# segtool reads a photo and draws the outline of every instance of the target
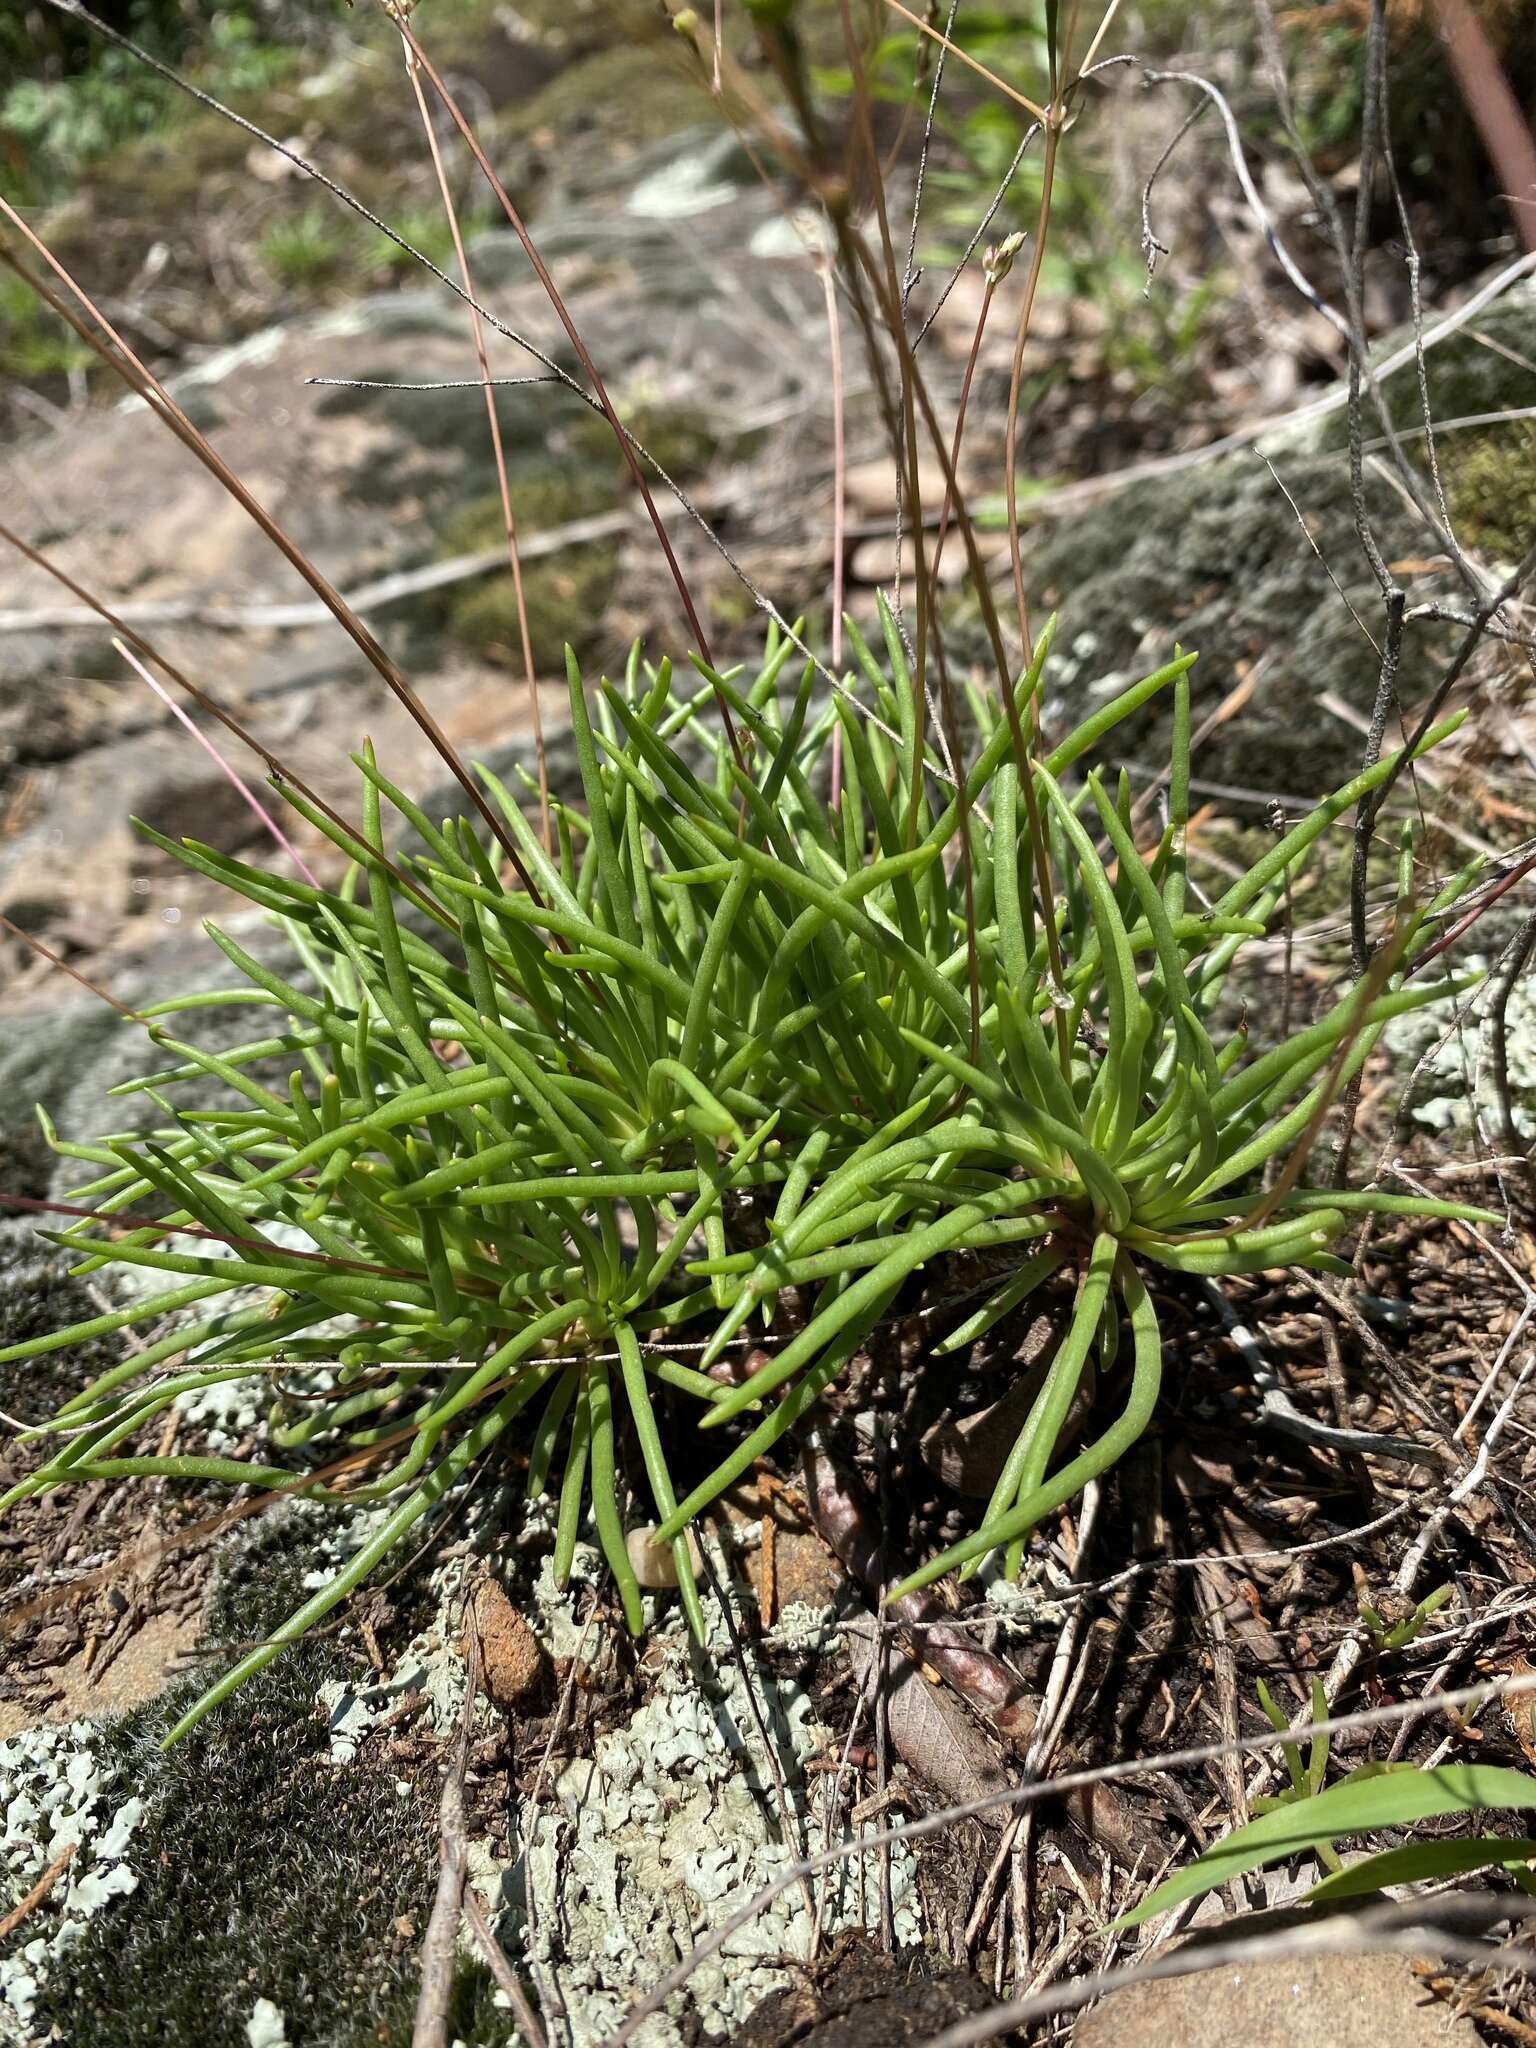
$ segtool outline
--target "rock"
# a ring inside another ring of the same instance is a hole
[[[1121,686],[1167,661],[1176,641],[1201,656],[1192,676],[1196,727],[1246,675],[1255,687],[1240,716],[1209,734],[1199,748],[1194,772],[1202,781],[1307,798],[1333,787],[1359,763],[1360,733],[1320,705],[1328,693],[1367,713],[1376,689],[1377,658],[1361,624],[1379,634],[1381,606],[1354,528],[1342,410],[1307,428],[1268,435],[1259,443],[1298,506],[1305,530],[1257,449],[1244,450],[1114,491],[1025,535],[1025,568],[1036,609],[1056,608],[1062,616],[1047,685],[1047,729],[1061,732]],[[1427,354],[1432,409],[1445,421],[1530,404],[1536,382],[1528,363],[1536,349],[1536,292],[1527,281],[1490,307],[1471,325],[1525,362],[1513,362],[1463,329]],[[1468,434],[1446,434],[1442,459],[1455,523],[1478,522],[1513,541],[1536,528],[1536,495],[1508,429],[1491,428],[1507,458],[1497,469],[1497,502],[1490,495],[1488,447],[1467,448]],[[1433,539],[1393,486],[1368,464],[1365,492],[1382,551],[1405,583],[1411,605],[1460,597],[1460,582],[1436,560]],[[1417,624],[1408,629],[1400,687],[1405,703],[1421,694],[1460,634],[1453,626]],[[1121,729],[1125,759],[1165,766],[1170,710],[1156,703]],[[1389,381],[1394,414],[1405,436],[1419,424],[1412,367]]]
[[[630,1529],[626,1538],[626,1548],[630,1564],[640,1586],[648,1591],[675,1588],[679,1583],[679,1571],[673,1547],[670,1543],[658,1544],[655,1539],[656,1524],[643,1524]],[[696,1578],[704,1578],[706,1568],[697,1538],[691,1530],[687,1536],[689,1558]]]
[[[655,1524],[633,1527],[626,1534],[626,1550],[630,1565],[640,1586],[651,1590],[673,1588],[679,1584],[677,1563],[669,1544],[658,1544],[655,1539]]]
[[[845,476],[845,496],[850,515],[855,517],[894,519],[898,505],[906,488],[905,476],[899,476],[893,458],[882,456],[849,466]],[[925,507],[936,510],[943,505],[946,488],[945,471],[935,456],[927,455],[918,463],[918,484],[921,501]],[[960,480],[963,489],[968,483],[963,471]]]
[[[1116,691],[1172,658],[1176,644],[1200,655],[1191,679],[1196,729],[1246,676],[1255,684],[1240,716],[1210,732],[1199,745],[1194,772],[1205,782],[1305,799],[1332,787],[1358,763],[1359,733],[1318,707],[1326,691],[1368,712],[1376,686],[1376,658],[1259,455],[1244,451],[1176,477],[1132,486],[1026,542],[1026,574],[1038,609],[1058,610],[1061,624],[1047,673],[1046,730],[1062,733]],[[1333,454],[1281,455],[1276,466],[1307,518],[1308,528],[1364,620],[1377,619],[1352,523],[1347,467]],[[1172,709],[1156,701],[1114,736],[1126,759],[1164,768]],[[1395,495],[1377,481],[1368,494],[1384,551],[1394,559],[1422,552],[1422,538]],[[1416,634],[1409,644],[1404,696],[1421,688],[1429,667],[1430,643]],[[1435,627],[1433,646],[1443,651],[1450,636]]]
[[[752,178],[751,164],[734,133],[704,131],[694,147],[670,156],[660,167],[634,182],[624,208],[632,218],[649,221],[691,219],[730,204],[740,188]]]
[[[342,593],[463,556],[490,556],[474,576],[368,608],[365,616],[455,748],[534,766],[510,577],[497,562],[502,532],[498,485],[465,309],[437,285],[356,298],[333,309],[264,326],[167,380],[255,496]],[[388,775],[414,795],[442,778],[443,764],[407,713],[333,622],[262,624],[259,615],[312,601],[291,567],[212,477],[134,401],[71,416],[8,449],[9,520],[58,567],[113,608],[149,607],[131,622],[342,815],[356,817],[358,779],[348,757],[370,736]],[[751,255],[751,233],[777,206],[715,127],[678,132],[671,114],[638,151],[563,154],[536,230],[623,417],[667,469],[685,482],[718,463],[754,460],[770,417],[781,439],[802,431],[782,405],[797,395],[804,368],[789,349],[764,350],[734,308],[761,296],[771,267],[774,304],[820,322],[819,286],[808,264],[787,269]],[[147,857],[127,826],[130,811],[173,833],[191,829],[231,851],[255,851],[260,828],[236,793],[111,648],[111,632],[39,568],[0,553],[0,911],[86,971],[146,907],[200,918],[215,899],[194,886],[166,904],[160,856]],[[575,641],[592,671],[619,666],[637,633],[677,650],[677,599],[656,569],[649,525],[636,506],[626,529],[569,543],[525,564],[525,595],[552,742],[564,724],[563,644]],[[590,513],[629,510],[630,483],[607,424],[549,382],[511,382],[495,399],[521,536],[534,538]],[[517,331],[551,337],[550,307],[508,230],[494,229],[475,240],[476,290]],[[260,758],[209,726],[233,766],[259,790],[267,772]],[[493,334],[497,376],[539,377],[541,366]],[[32,977],[32,964],[0,933],[0,982]],[[679,262],[677,196],[687,200],[687,262]],[[207,617],[234,607],[259,616],[236,627]],[[308,857],[321,844],[306,826],[294,832]],[[549,339],[558,361],[577,368],[564,340]],[[638,52],[604,49],[621,66]],[[700,298],[704,273],[722,288]]]
[[[1476,2030],[1426,1993],[1406,1958],[1396,1954],[1311,1956],[1245,1963],[1179,1978],[1132,1986],[1109,1997],[1077,2025],[1074,2048],[1123,2048],[1127,2042],[1169,2041],[1190,2048],[1294,2048],[1303,2041],[1310,2048],[1444,2048],[1458,2040],[1474,2043]]]
[[[113,1086],[172,1063],[137,1027],[100,998],[61,979],[42,981],[25,999],[0,1004],[0,1146],[14,1146],[18,1185],[7,1191],[54,1196],[94,1175],[97,1168],[80,1162],[38,1158],[31,1136],[36,1129],[34,1104],[42,1102],[66,1139],[87,1139],[161,1122],[163,1113],[141,1096],[111,1097]],[[170,933],[156,920],[142,918],[123,943],[95,964],[102,985],[128,1007],[235,982],[235,972],[202,931],[180,924]],[[218,922],[246,951],[288,977],[305,978],[284,932],[274,929],[262,915],[226,897]],[[242,1004],[179,1015],[173,1035],[218,1049],[263,1035],[265,1014]],[[182,1106],[198,1106],[198,1083],[176,1089]]]
[[[910,541],[900,549],[894,534],[873,536],[858,543],[853,550],[849,564],[850,582],[867,585],[888,585],[895,579],[899,566],[904,577],[911,579],[913,572],[913,553]],[[968,572],[964,551],[956,539],[946,550],[940,562],[939,581],[942,586],[952,588],[963,584]]]

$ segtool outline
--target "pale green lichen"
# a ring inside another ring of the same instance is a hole
[[[1485,982],[1472,999],[1458,1003],[1450,998],[1391,1021],[1383,1035],[1386,1047],[1410,1075],[1404,1098],[1406,1113],[1421,1127],[1438,1132],[1469,1133],[1478,1125],[1491,1132],[1494,1110],[1487,1052],[1486,1023],[1491,986]],[[1536,1134],[1536,989],[1524,978],[1512,988],[1505,1011],[1504,1032],[1511,1113],[1516,1131],[1526,1139]],[[1470,970],[1486,969],[1490,962],[1474,954],[1465,961]]]
[[[5,1912],[16,1906],[72,1844],[73,1853],[63,1875],[29,1919],[27,1938],[0,1962],[0,2042],[20,2044],[33,2042],[36,2006],[55,1961],[81,1938],[87,1924],[109,1901],[132,1893],[140,1879],[128,1859],[130,1842],[144,1815],[144,1802],[136,1797],[118,1798],[120,1770],[98,1754],[94,1724],[82,1719],[66,1726],[44,1726],[24,1731],[0,1744],[0,1805],[5,1828],[0,1838],[0,1894]]]
[[[536,1814],[527,1871],[513,1889],[517,1909],[530,1894],[538,1906],[526,1950],[537,1969],[555,1967],[578,2048],[589,2048],[619,2023],[637,1994],[689,1950],[700,1929],[728,1917],[797,1858],[803,1845],[824,1846],[804,1765],[835,1747],[809,1693],[795,1680],[774,1675],[773,1650],[837,1644],[832,1611],[794,1607],[762,1641],[767,1654],[744,1671],[715,1599],[708,1602],[707,1674],[702,1676],[675,1608],[658,1623],[653,1639],[659,1651],[648,1700],[623,1726],[599,1737],[590,1756],[570,1763],[555,1783],[555,1799]],[[811,1918],[802,1886],[788,1887],[694,1971],[675,2015],[658,2014],[636,2036],[641,2048],[677,2048],[685,2040],[728,2041],[760,1999],[790,1981],[779,1959],[810,1955]],[[822,1932],[875,1924],[880,1890],[873,1857],[851,1857],[831,1874]],[[892,1857],[891,1892],[897,1941],[907,1946],[923,1939],[912,1851],[899,1848]]]

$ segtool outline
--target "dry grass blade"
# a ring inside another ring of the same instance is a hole
[[[994,72],[969,54],[931,23],[911,11],[898,0],[884,0],[887,6],[910,25],[980,76],[996,91],[1037,118],[1045,119],[1045,110],[1011,86]]]
[[[303,879],[317,889],[319,881],[273,818],[254,793],[133,652],[121,639],[113,639],[113,646],[199,747],[207,753],[282,852],[286,855]]]
[[[540,801],[542,835],[546,853],[553,851],[548,770],[542,718],[528,620],[517,531],[510,494],[506,461],[481,316],[474,302],[474,289],[457,209],[441,155],[434,125],[422,90],[416,58],[405,45],[406,70],[421,121],[469,307],[473,343],[484,386],[488,429],[492,446],[524,666],[527,700],[534,733]]]
[[[479,143],[471,125],[406,21],[400,17],[397,24],[410,52],[429,79],[514,230],[591,383],[593,391],[611,427],[647,511],[680,598],[694,644],[706,663],[711,662],[709,643],[673,547],[631,441],[620,420],[599,371],[519,213]],[[717,699],[722,721],[739,766],[746,767],[730,712],[723,698]]]
[[[139,1015],[100,985],[64,960],[41,941],[18,925],[7,915],[0,913],[0,926],[11,933],[19,942],[53,968],[64,974],[115,1010],[126,1020],[139,1021]]]
[[[0,1921],[0,1941],[8,1939],[22,1926],[34,1910],[45,1901],[67,1869],[78,1849],[78,1842],[71,1841],[56,1855],[31,1888]]]
[[[465,1832],[465,1783],[476,1702],[480,1685],[480,1644],[472,1606],[465,1613],[466,1670],[462,1711],[445,1772],[439,1807],[439,1873],[433,1906],[422,1942],[419,1989],[412,2034],[412,2048],[447,2048],[450,2037],[449,2010],[453,1991],[469,1849]]]
[[[466,1882],[463,1889],[463,1911],[498,1986],[506,1997],[516,2024],[528,2048],[547,2048],[547,2038],[541,2023],[496,1936],[483,1902],[473,1884]]]

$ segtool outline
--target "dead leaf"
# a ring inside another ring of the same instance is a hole
[[[1043,1384],[1058,1331],[1058,1321],[1046,1312],[1034,1318],[1021,1349],[1021,1374],[996,1402],[957,1421],[934,1424],[922,1437],[919,1450],[929,1470],[947,1486],[971,1498],[989,1497]],[[1063,1426],[1061,1442],[1082,1426],[1096,1395],[1096,1377],[1091,1366],[1086,1369]]]
[[[897,1648],[891,1649],[886,1694],[890,1738],[897,1755],[950,1805],[970,1802],[1008,1789],[1011,1783],[997,1752],[978,1722],[953,1695],[925,1678]],[[875,1650],[873,1628],[852,1628],[848,1635],[850,1660],[857,1680],[862,1681]],[[981,1817],[990,1825],[1001,1826],[1007,1809]]]
[[[1505,1714],[1512,1732],[1530,1763],[1536,1767],[1536,1692],[1528,1691],[1506,1697],[1503,1703]],[[1509,1660],[1508,1672],[1511,1677],[1528,1681],[1536,1672],[1536,1666],[1522,1653]]]

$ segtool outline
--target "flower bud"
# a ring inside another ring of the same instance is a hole
[[[997,244],[988,246],[983,253],[983,270],[987,284],[994,288],[1008,275],[1015,257],[1023,245],[1026,238],[1024,231],[1016,231]]]

